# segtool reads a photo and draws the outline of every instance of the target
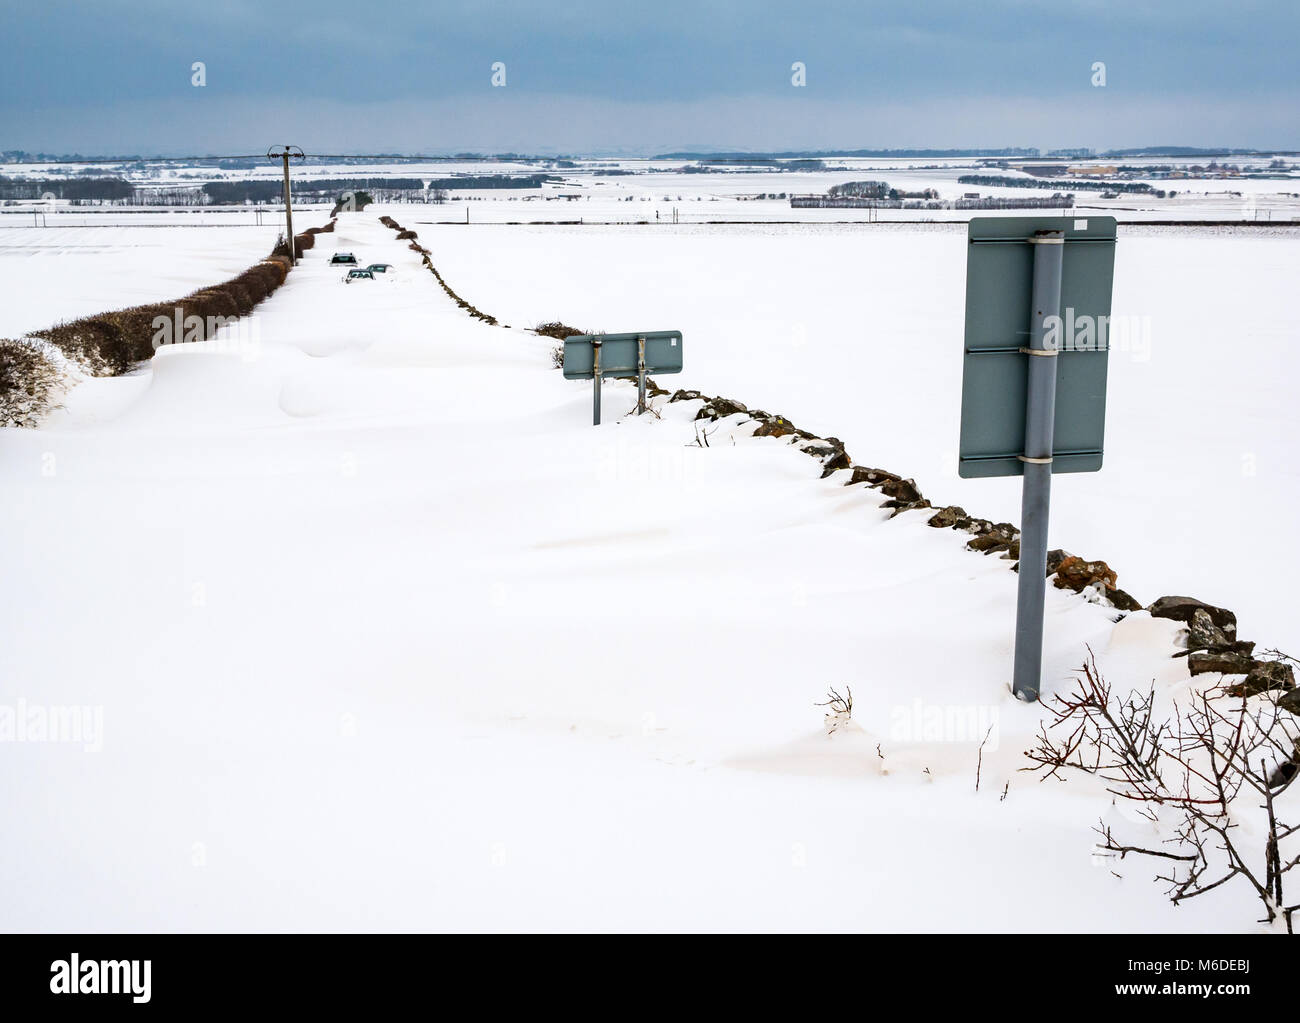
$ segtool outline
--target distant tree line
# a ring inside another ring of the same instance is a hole
[[[888,183],[884,181],[863,180],[865,181],[851,181],[832,186],[828,191],[829,196],[838,196],[880,199],[888,198],[890,189]]]
[[[924,210],[1023,209],[1065,209],[1074,207],[1074,195],[1056,193],[1049,197],[1012,197],[946,200],[931,198],[927,199],[871,198],[856,196],[797,196],[790,199],[791,208],[846,208]]]
[[[655,155],[650,159],[661,160],[676,160],[681,159],[746,161],[803,158],[962,158],[983,156],[1013,158],[1037,158],[1040,154],[1039,149],[1014,147],[995,149],[877,149],[794,151],[754,153],[680,151]]]
[[[827,191],[830,197],[852,197],[856,198],[901,200],[908,199],[931,200],[940,198],[938,191],[932,188],[911,192],[890,187],[888,183],[883,181],[852,181],[833,186]]]
[[[1086,190],[1124,192],[1149,194],[1159,198],[1164,198],[1166,194],[1164,190],[1156,189],[1144,182],[1120,181],[1109,181],[1085,179],[1076,180],[1072,178],[1069,185],[1073,188]],[[962,175],[957,179],[959,183],[989,186],[999,186],[1023,188],[1048,188],[1059,189],[1060,180],[1043,180],[993,175]]]
[[[542,187],[543,183],[563,180],[559,176],[548,174],[536,174],[524,176],[496,175],[471,175],[440,178],[431,180],[427,188],[436,189],[533,189]]]
[[[279,181],[231,181],[208,182],[201,186],[200,192],[211,204],[226,204],[251,202],[258,203],[273,202],[283,198],[283,184]],[[300,189],[293,189],[297,194]]]
[[[135,184],[116,177],[52,179],[18,179],[0,175],[0,201],[35,200],[49,194],[60,200],[75,202],[101,202],[137,206],[180,205],[234,205],[279,203],[283,197],[283,183],[278,179],[214,181],[188,186],[180,184]],[[549,173],[523,176],[484,175],[437,178],[427,184],[420,178],[329,178],[298,180],[291,183],[295,202],[334,202],[343,194],[364,192],[374,197],[372,201],[445,202],[449,189],[536,189],[546,182],[563,180]]]
[[[817,159],[804,159],[782,160],[766,157],[737,157],[733,158],[702,159],[696,163],[670,169],[650,168],[649,173],[717,174],[744,173],[733,169],[738,166],[757,169],[769,169],[776,172],[798,172],[819,171],[827,169],[824,161]]]
[[[123,179],[112,177],[64,179],[15,179],[0,175],[0,200],[25,200],[38,199],[48,194],[58,199],[73,200],[122,200],[131,198],[134,193],[134,187]]]
[[[425,188],[421,178],[397,178],[369,177],[367,178],[328,178],[308,179],[295,183],[295,190],[331,192],[342,191],[355,191],[376,188],[419,190]]]

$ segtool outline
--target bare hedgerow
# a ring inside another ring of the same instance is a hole
[[[199,290],[179,299],[114,311],[63,323],[32,332],[31,337],[47,341],[85,371],[97,376],[115,376],[126,372],[138,363],[150,359],[154,353],[155,321],[158,317],[175,322],[194,316],[205,324],[217,317],[232,319],[245,315],[284,282],[291,267],[288,257],[272,255],[231,280]]]
[[[61,366],[58,354],[45,343],[28,339],[0,339],[0,427],[34,427],[57,403],[65,388],[65,366]]]
[[[568,338],[589,333],[558,321],[550,321],[537,324],[532,331],[538,335],[557,339],[561,343],[553,347],[551,354],[553,367],[562,369],[564,362],[564,348],[563,341]]]
[[[1101,852],[1122,859],[1131,854],[1154,858],[1169,865],[1158,877],[1175,905],[1238,881],[1264,905],[1264,923],[1282,919],[1290,933],[1300,902],[1287,904],[1283,880],[1300,862],[1300,824],[1288,824],[1279,816],[1277,801],[1295,781],[1300,753],[1300,720],[1278,704],[1287,697],[1285,688],[1246,696],[1218,686],[1192,695],[1185,703],[1172,702],[1167,715],[1157,714],[1155,688],[1118,697],[1102,676],[1090,651],[1073,690],[1047,705],[1053,717],[1041,727],[1036,746],[1026,753],[1035,766],[1023,769],[1058,777],[1064,770],[1081,771],[1103,779],[1108,792],[1160,827],[1169,835],[1160,843],[1129,844],[1103,821],[1098,825]]]
[[[32,331],[28,337],[16,340],[0,340],[0,425],[32,426],[58,403],[71,375],[116,376],[153,357],[158,319],[177,324],[195,318],[201,325],[198,339],[207,339],[208,325],[244,316],[285,282],[291,266],[283,240],[275,253],[229,280],[194,292],[180,299],[107,312]],[[333,230],[333,223],[298,236],[299,249],[313,247],[315,234]]]
[[[558,321],[551,321],[538,324],[533,330],[535,334],[554,338],[562,341],[569,337],[582,335],[588,332],[570,326]]]

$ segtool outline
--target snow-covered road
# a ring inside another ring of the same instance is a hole
[[[463,314],[401,241],[368,214],[345,214],[254,318],[258,338],[166,348],[136,375],[84,383],[43,430],[0,433],[5,598],[1,703],[30,708],[91,707],[103,712],[95,742],[1,742],[0,922],[13,930],[326,929],[1222,929],[1249,925],[1212,897],[1172,910],[1145,865],[1093,861],[1091,829],[1110,801],[1083,781],[1044,784],[1018,770],[1042,709],[1015,703],[1007,689],[1016,577],[1004,561],[962,551],[965,534],[928,528],[921,513],[886,521],[879,492],[820,477],[817,463],[776,441],[718,429],[707,448],[695,445],[694,403],[660,404],[662,417],[629,418],[635,388],[609,384],[602,428],[590,427],[590,390],[550,369],[550,341]],[[1046,680],[1059,685],[1092,648],[1116,684],[1187,686],[1185,661],[1170,659],[1176,626],[1139,612],[1115,626],[1113,613],[1049,587]],[[344,286],[326,260],[335,248],[396,265],[395,279]],[[828,739],[817,706],[829,686],[854,691],[854,725]],[[995,723],[975,792],[978,746]],[[601,324],[607,330],[674,327],[673,323]]]

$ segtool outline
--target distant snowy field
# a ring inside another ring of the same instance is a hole
[[[294,165],[295,181],[329,178],[416,178],[425,183],[468,175],[547,175],[555,178],[534,189],[486,189],[449,187],[447,203],[417,207],[421,219],[494,223],[580,220],[585,223],[661,222],[702,223],[713,221],[884,222],[939,222],[969,219],[971,212],[947,210],[794,209],[787,197],[817,195],[850,181],[881,180],[911,193],[934,188],[944,200],[975,193],[986,198],[1047,197],[1057,191],[1075,194],[1076,209],[1113,214],[1122,221],[1178,220],[1300,220],[1300,174],[1272,171],[1273,177],[1208,176],[1203,158],[1125,158],[1125,167],[1179,167],[1200,177],[1131,179],[1176,194],[1162,198],[1127,191],[1104,199],[1105,189],[1089,189],[1076,177],[1041,178],[1012,167],[985,166],[973,158],[826,158],[823,169],[798,171],[743,164],[710,165],[714,173],[685,172],[695,161],[608,158],[552,162],[477,161],[375,162]],[[26,202],[0,208],[0,227],[32,224],[32,210],[46,210],[49,226],[129,222],[223,223],[259,220],[256,208],[207,207],[172,213]],[[97,173],[120,174],[145,187],[198,186],[209,180],[279,181],[280,166],[258,161],[252,167],[221,170],[209,164],[99,166]],[[77,165],[0,164],[0,174],[56,180],[77,174]],[[1024,185],[972,185],[958,179],[973,174],[1022,180]],[[1269,157],[1232,157],[1245,173],[1266,173]],[[264,206],[261,222],[271,223],[273,206]]]
[[[408,216],[456,292],[505,322],[526,327],[553,318],[590,330],[680,329],[685,333],[686,372],[661,382],[727,396],[789,417],[800,427],[842,439],[856,460],[915,477],[931,501],[958,504],[981,516],[1019,523],[1019,480],[960,480],[956,474],[966,253],[964,227],[765,227],[424,227]],[[1107,561],[1120,572],[1120,584],[1146,603],[1164,593],[1188,593],[1238,610],[1244,637],[1294,651],[1300,645],[1285,566],[1300,563],[1300,540],[1288,510],[1300,503],[1300,409],[1294,386],[1300,375],[1300,326],[1291,310],[1300,233],[1149,228],[1122,230],[1117,248],[1113,313],[1135,319],[1132,343],[1110,355],[1106,461],[1101,473],[1055,476],[1050,544]]]
[[[151,218],[161,223],[147,226],[129,215],[109,216],[104,226],[39,228],[7,226],[14,220],[0,217],[0,274],[4,280],[6,299],[0,306],[0,337],[11,337],[68,319],[144,303],[181,297],[202,285],[214,284],[237,274],[270,252],[282,228],[282,221],[270,216],[262,227],[250,223],[228,228],[176,226],[185,215],[154,214]]]

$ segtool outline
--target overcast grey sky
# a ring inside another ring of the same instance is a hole
[[[85,153],[252,153],[286,141],[312,152],[652,152],[688,148],[772,149],[1021,146],[1099,148],[1161,144],[1300,149],[1300,3],[1290,0],[1148,2],[1144,0],[1025,0],[773,3],[659,1],[655,4],[560,0],[550,5],[498,0],[315,2],[116,0],[94,4],[45,0],[7,7],[0,67],[0,148]],[[791,84],[795,61],[806,65],[806,86]],[[505,87],[492,86],[494,61],[505,64]],[[196,60],[206,64],[206,85],[191,84]],[[1097,61],[1105,63],[1105,87],[1093,85]]]

